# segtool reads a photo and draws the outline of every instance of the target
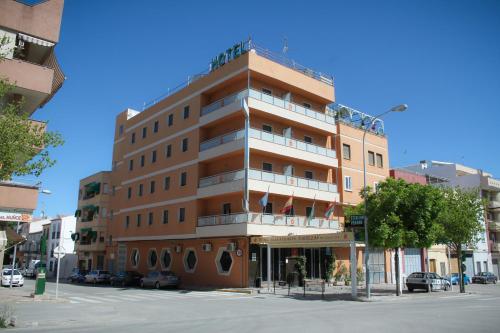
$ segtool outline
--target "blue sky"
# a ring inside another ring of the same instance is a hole
[[[155,1],[93,1],[66,1],[63,18],[60,42],[55,51],[68,80],[50,103],[35,113],[35,118],[49,121],[49,129],[61,132],[67,143],[51,153],[59,162],[40,177],[44,187],[52,191],[52,195],[39,197],[39,210],[44,204],[47,214],[73,213],[76,208],[79,179],[103,169],[110,169],[115,115],[128,107],[137,108],[205,68],[214,55],[250,35],[257,44],[278,52],[282,49],[284,37],[288,40],[288,56],[306,66],[334,75],[337,101],[370,114],[378,114],[399,103],[408,103],[409,109],[406,113],[389,115],[386,119],[386,131],[389,137],[391,166],[403,166],[426,158],[461,163],[490,171],[500,179],[500,110],[497,101],[500,91],[500,2],[492,0],[474,1],[272,1],[231,2]],[[28,181],[38,181],[32,177],[24,177]]]

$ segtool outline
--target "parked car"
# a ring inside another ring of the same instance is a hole
[[[123,271],[113,275],[110,279],[110,284],[113,286],[123,286],[121,287],[130,286],[136,286],[140,285],[141,278],[143,278],[143,275],[135,271]]]
[[[148,273],[148,275],[144,277],[140,280],[140,285],[142,288],[149,287],[154,287],[158,289],[162,287],[178,287],[180,282],[178,277],[174,273],[170,271],[153,271]]]
[[[406,280],[406,284],[409,292],[413,292],[413,290],[417,289],[421,289],[429,291],[429,285],[432,291],[437,290],[443,290],[447,291],[451,286],[451,282],[435,273],[431,272],[414,272],[409,275]]]
[[[450,280],[449,276],[447,279],[451,282],[451,284],[455,285],[459,284],[459,274],[457,273],[452,273],[451,278]],[[464,273],[463,272],[463,276],[464,284],[467,285],[471,283],[469,276]]]
[[[85,282],[90,283],[96,283],[109,282],[110,276],[109,272],[108,271],[100,270],[94,270],[85,275]]]
[[[473,277],[472,280],[473,283],[481,283],[485,284],[490,282],[496,284],[498,279],[497,276],[490,272],[481,272]]]
[[[10,286],[11,282],[11,277],[12,279],[12,285],[22,287],[24,284],[24,278],[21,273],[18,269],[14,269],[13,274],[12,276],[12,269],[8,268],[10,269],[3,269],[1,275],[1,286]]]
[[[85,282],[85,276],[87,273],[87,271],[84,271],[77,268],[74,268],[72,271],[71,275],[68,277],[68,281],[74,283],[81,283]]]
[[[31,260],[28,264],[23,270],[22,272],[23,276],[28,277],[34,277],[35,275],[35,266],[41,261],[39,260]]]

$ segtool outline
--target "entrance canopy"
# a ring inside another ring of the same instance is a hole
[[[265,244],[275,248],[292,248],[303,247],[307,248],[322,247],[344,247],[349,246],[354,239],[354,236],[352,232],[337,232],[339,233],[323,234],[300,235],[282,236],[265,236],[251,237],[250,242],[252,244]]]

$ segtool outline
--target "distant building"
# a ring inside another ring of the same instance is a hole
[[[56,277],[57,267],[57,260],[54,256],[54,249],[59,246],[63,247],[66,253],[63,259],[61,259],[61,265],[60,276],[64,277],[68,276],[72,269],[76,268],[77,260],[74,247],[74,242],[71,236],[76,231],[76,218],[73,216],[58,216],[51,219],[51,223],[44,225],[45,232],[47,237],[47,250],[46,254],[47,272],[48,276]]]

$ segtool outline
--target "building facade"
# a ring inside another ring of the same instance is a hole
[[[343,206],[359,204],[362,184],[361,139],[366,128],[368,171],[370,183],[376,183],[388,176],[387,138],[378,130],[382,123],[373,119],[373,129],[355,124],[355,117],[361,113],[335,104],[335,92],[332,78],[288,61],[278,61],[269,52],[249,43],[241,43],[215,58],[209,72],[194,77],[186,85],[140,112],[129,109],[117,115],[110,177],[111,193],[107,210],[108,214],[106,252],[107,267],[111,270],[136,270],[146,273],[151,270],[173,270],[185,285],[240,287],[254,286],[271,276],[273,280],[285,281],[287,258],[303,254],[307,260],[307,276],[313,278],[324,277],[327,259],[332,254],[349,268],[348,234],[344,234]],[[386,255],[382,250],[373,256],[380,282],[386,282]],[[339,161],[339,147],[350,145],[349,155]],[[321,244],[305,241],[323,237],[339,240]],[[262,243],[267,237],[277,237],[273,247]],[[357,267],[362,265],[362,247],[358,246]]]
[[[78,267],[82,270],[105,269],[105,249],[107,238],[107,227],[109,215],[108,213],[110,190],[110,172],[99,172],[80,181],[78,200],[77,221],[75,233],[76,249],[78,256]]]
[[[55,277],[57,272],[57,264],[58,260],[54,256],[54,249],[59,246],[62,246],[66,254],[61,260],[60,277],[68,277],[72,269],[76,267],[75,244],[71,236],[76,231],[76,218],[73,216],[58,216],[50,219],[50,224],[44,225],[45,232],[47,237],[47,250],[46,255],[47,275],[50,276]]]

